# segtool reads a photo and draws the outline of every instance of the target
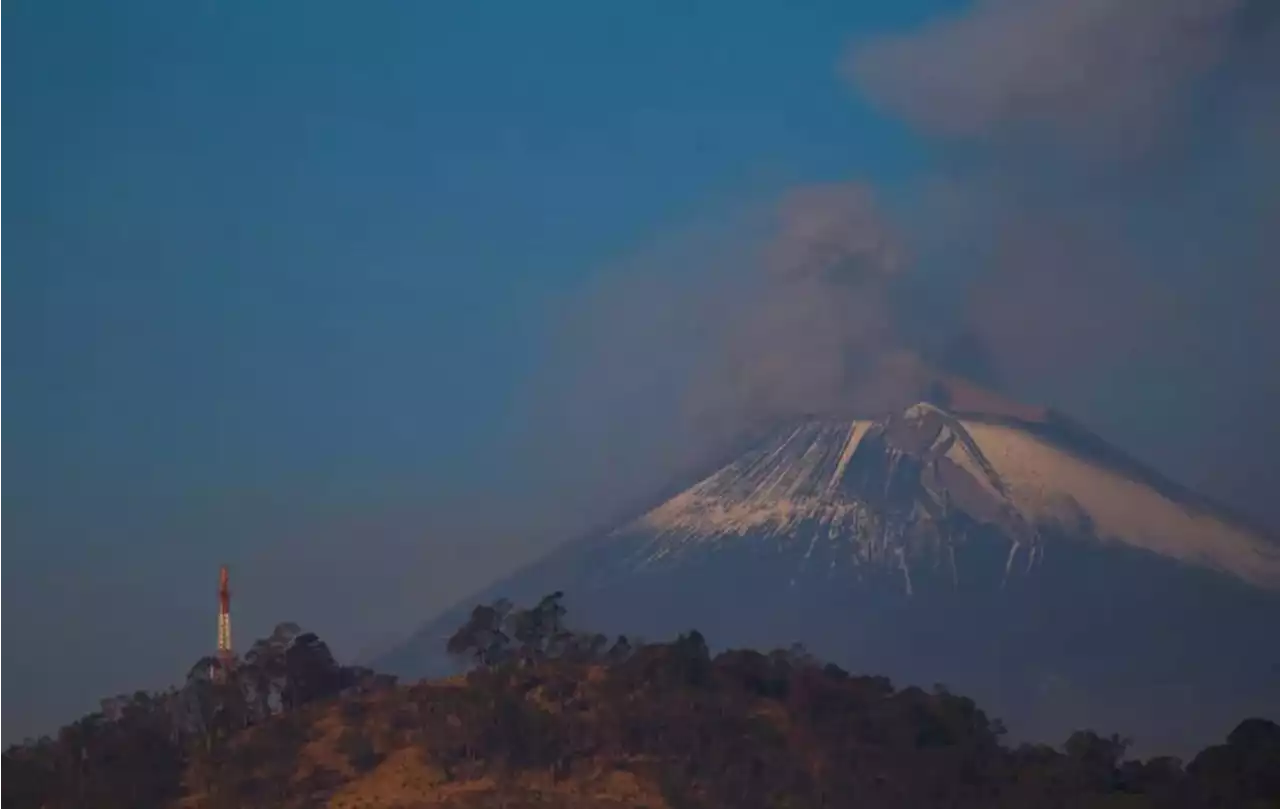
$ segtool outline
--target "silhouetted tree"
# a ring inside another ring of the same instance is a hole
[[[517,645],[516,652],[518,659],[526,665],[557,656],[569,645],[572,636],[564,627],[563,619],[566,611],[562,604],[563,592],[556,592],[543,597],[533,608],[516,610],[510,613],[506,621],[511,637]]]
[[[287,682],[287,673],[285,659],[287,651],[297,637],[302,634],[301,628],[294,622],[285,622],[277,625],[269,636],[255,641],[244,656],[242,668],[242,687],[246,692],[246,698],[252,705],[255,716],[259,721],[284,708],[283,700]]]
[[[1274,806],[1280,806],[1280,725],[1267,719],[1251,718],[1243,721],[1229,734],[1225,744],[1212,746],[1199,753],[1187,767],[1197,797],[1204,801],[1222,805],[1259,806],[1270,800]]]
[[[241,663],[215,679],[208,658],[195,664],[181,690],[118,696],[53,735],[4,751],[4,809],[146,809],[175,806],[250,807],[318,805],[401,746],[412,745],[448,783],[487,778],[485,789],[453,791],[458,806],[512,804],[528,771],[556,783],[584,771],[630,768],[637,781],[657,785],[671,806],[798,807],[947,807],[951,809],[1050,807],[1089,809],[1256,809],[1280,805],[1280,727],[1266,719],[1248,719],[1183,769],[1177,759],[1123,760],[1128,740],[1085,730],[1072,735],[1060,750],[1044,745],[1002,746],[1003,727],[969,699],[944,689],[896,688],[884,677],[854,676],[798,650],[723,652],[712,659],[703,635],[689,631],[671,642],[633,646],[622,637],[606,652],[606,637],[567,629],[558,593],[525,611],[500,603],[475,611],[450,650],[480,662],[463,686],[428,682],[395,689],[368,670],[341,667],[320,638],[290,624],[254,645]],[[317,766],[303,748],[330,746],[347,761],[341,772]],[[492,654],[517,643],[532,666],[504,665],[518,658]],[[338,695],[343,699],[310,711],[299,708]],[[336,737],[328,733],[335,716],[346,726]]]
[[[336,694],[345,686],[344,673],[335,660],[328,646],[313,633],[303,633],[292,640],[284,655],[285,687],[284,697],[287,708],[292,709],[307,703]]]
[[[511,608],[511,603],[504,600],[491,605],[479,605],[474,608],[467,622],[448,639],[446,649],[450,655],[471,659],[478,664],[486,666],[498,664],[506,659],[511,638],[503,629],[504,623]]]
[[[624,661],[629,658],[633,651],[633,646],[626,635],[619,635],[615,642],[609,649],[606,654],[606,660],[611,663],[619,663]]]

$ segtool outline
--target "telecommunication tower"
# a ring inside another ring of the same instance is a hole
[[[231,629],[229,574],[227,566],[223,564],[220,569],[218,594],[219,600],[219,607],[217,633],[217,657],[222,669],[229,670],[234,660]]]

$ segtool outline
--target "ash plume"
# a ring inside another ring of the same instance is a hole
[[[890,304],[893,290],[909,266],[905,245],[868,186],[856,182],[803,187],[688,227],[622,264],[553,309],[555,336],[509,423],[522,476],[537,468],[539,485],[518,511],[551,536],[561,537],[650,501],[658,490],[695,472],[748,435],[781,419],[804,414],[885,410],[916,397],[925,388],[918,361],[902,352]],[[563,525],[570,513],[576,524]]]
[[[967,12],[930,23],[915,32],[877,38],[854,48],[847,64],[848,73],[868,96],[913,125],[941,136],[978,141],[1008,138],[1032,138],[1081,151],[1091,158],[1133,158],[1170,136],[1170,120],[1180,114],[1192,85],[1210,70],[1230,60],[1238,46],[1245,2],[1232,0],[979,0]]]
[[[775,210],[771,240],[760,252],[754,295],[744,301],[727,333],[721,356],[714,358],[725,364],[709,376],[738,407],[740,417],[748,420],[863,408],[882,409],[882,400],[905,396],[890,358],[899,343],[889,302],[892,286],[908,266],[903,242],[878,205],[872,188],[859,183],[844,183],[798,188],[787,194]]]
[[[1269,351],[1280,342],[1276,264],[1280,218],[1280,69],[1280,15],[1265,3],[1240,0],[981,0],[958,14],[853,43],[838,67],[856,93],[913,128],[939,156],[931,170],[904,183],[909,204],[889,215],[880,204],[882,191],[854,178],[801,187],[676,235],[555,310],[560,329],[552,367],[531,385],[517,420],[527,459],[557,457],[548,517],[574,510],[585,522],[694,468],[758,423],[803,414],[875,414],[923,398],[938,370],[957,373],[1025,400],[1059,407],[1190,485],[1280,525],[1280,512],[1257,496],[1280,485],[1280,428],[1270,412],[1280,389]]]
[[[1014,393],[1053,403],[1088,420],[1184,480],[1259,512],[1259,494],[1280,483],[1275,456],[1280,440],[1270,404],[1280,392],[1269,346],[1279,345],[1276,227],[1280,222],[1280,12],[1275,3],[1229,0],[981,0],[965,10],[909,31],[855,41],[840,65],[844,75],[864,98],[913,127],[940,154],[942,169],[917,181],[918,207],[902,225],[913,251],[922,257],[916,280],[946,275],[956,296],[947,327],[981,343],[995,374]]]
[[[1280,101],[1280,16],[1265,4],[1235,0],[981,0],[964,13],[925,24],[920,30],[853,43],[843,70],[860,93],[918,129],[949,160],[942,172],[921,182],[924,202],[908,228],[922,253],[970,255],[965,288],[969,324],[1013,372],[1025,377],[1035,365],[1099,370],[1141,359],[1184,340],[1191,330],[1208,337],[1225,327],[1197,296],[1204,286],[1274,293],[1260,278],[1274,275],[1273,233],[1280,201],[1277,167]]]

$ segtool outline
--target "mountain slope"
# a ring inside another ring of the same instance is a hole
[[[1258,530],[1135,462],[1052,411],[1023,407],[976,390],[951,388],[944,407],[923,402],[877,419],[811,419],[789,424],[703,479],[631,521],[563,547],[434,621],[379,663],[409,675],[443,671],[442,640],[473,604],[503,596],[521,600],[563,589],[574,612],[600,630],[663,635],[695,625],[720,644],[777,645],[799,639],[839,663],[920,681],[942,679],[984,698],[1025,735],[1058,735],[1078,721],[1122,727],[1162,749],[1187,749],[1221,732],[1230,718],[1245,713],[1280,715],[1280,646],[1272,642],[1280,617],[1280,549]],[[1166,706],[1190,700],[1196,708],[1174,721]]]
[[[1006,573],[1042,560],[1046,535],[1056,534],[1116,541],[1173,559],[1226,572],[1254,585],[1280,588],[1280,554],[1275,545],[1226,515],[1180,493],[1173,484],[1135,476],[1054,438],[1049,430],[1034,431],[1014,422],[958,418],[932,405],[920,403],[889,419],[801,423],[649,512],[625,531],[648,530],[654,533],[645,562],[655,562],[698,543],[734,541],[747,536],[809,540],[806,555],[823,539],[848,543],[848,564],[889,563],[902,569],[905,589],[911,590],[909,558],[943,551],[954,566],[957,537],[948,534],[960,518],[997,529],[1009,545]]]

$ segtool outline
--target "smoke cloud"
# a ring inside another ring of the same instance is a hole
[[[898,395],[887,360],[899,343],[889,301],[892,288],[907,267],[906,250],[899,235],[880,209],[872,189],[855,182],[798,188],[785,195],[774,213],[770,229],[772,235],[751,271],[756,274],[754,295],[744,300],[714,361],[724,363],[706,376],[740,409],[739,418],[750,420],[770,419],[805,413],[826,413],[885,407],[881,400]]]
[[[720,213],[673,234],[593,281],[552,311],[553,334],[508,426],[515,449],[514,480],[537,474],[538,486],[516,496],[525,529],[537,525],[538,546],[636,514],[669,486],[680,484],[760,430],[799,414],[849,412],[854,408],[885,410],[922,390],[917,364],[901,358],[889,299],[909,264],[904,244],[868,187],[856,182],[795,188],[774,199],[746,204],[728,217]]]
[[[917,30],[853,42],[840,68],[857,92],[915,128],[941,155],[942,170],[920,182],[920,205],[906,226],[911,247],[927,258],[921,276],[949,275],[959,298],[951,326],[980,343],[995,373],[1015,393],[1038,398],[1078,415],[1187,482],[1207,488],[1257,514],[1268,511],[1262,494],[1280,481],[1275,455],[1280,443],[1270,403],[1279,391],[1269,347],[1279,344],[1276,225],[1280,225],[1280,6],[1243,0],[981,0],[962,13],[928,23]]]
[[[875,413],[922,397],[934,366],[1001,387],[1010,395],[1058,407],[1182,480],[1280,525],[1280,512],[1260,495],[1280,484],[1280,433],[1269,405],[1280,391],[1269,347],[1280,344],[1276,263],[1280,217],[1280,58],[1280,5],[1237,0],[981,0],[960,14],[851,44],[838,69],[858,94],[915,129],[939,156],[934,170],[907,183],[912,204],[892,218],[879,205],[880,192],[856,180],[798,188],[684,244],[680,258],[649,256],[565,308],[585,312],[557,354],[561,372],[538,392],[542,413],[558,413],[559,428],[539,431],[549,445],[578,447],[596,485],[564,484],[592,503],[621,501],[601,494],[602,482],[626,477],[624,490],[644,492],[721,450],[754,425],[798,413]]]
[[[926,184],[933,203],[913,225],[913,236],[934,254],[971,255],[966,286],[969,326],[986,340],[1015,377],[1025,377],[1037,365],[1060,377],[1064,371],[1091,371],[1095,377],[1148,356],[1223,331],[1201,296],[1205,285],[1253,291],[1261,277],[1271,277],[1275,256],[1267,247],[1280,205],[1276,175],[1277,135],[1278,15],[1264,4],[1230,0],[1031,0],[983,0],[966,13],[928,24],[918,31],[854,43],[843,67],[862,94],[919,129],[951,162]]]
[[[947,137],[980,141],[1021,137],[1079,150],[1090,157],[1131,158],[1159,145],[1173,132],[1169,123],[1181,113],[1196,80],[1231,58],[1239,36],[1243,3],[1235,0],[980,0],[965,14],[933,22],[917,32],[883,37],[855,47],[847,63],[848,74],[868,96],[923,130]]]

